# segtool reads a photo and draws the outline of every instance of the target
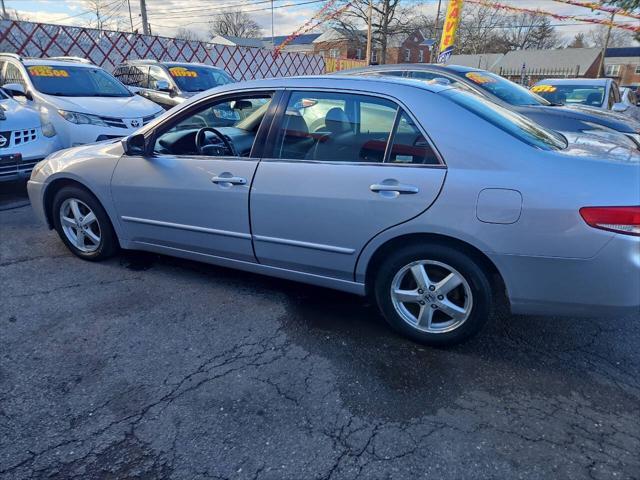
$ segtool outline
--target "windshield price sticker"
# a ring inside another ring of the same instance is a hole
[[[558,89],[554,86],[550,85],[537,85],[533,87],[532,86],[531,91],[535,93],[543,93],[554,92]]]
[[[173,77],[198,77],[198,76],[197,72],[186,69],[188,68],[180,67],[173,67],[169,69],[169,71]]]
[[[50,66],[30,66],[29,69],[30,74],[34,76],[49,77],[69,77],[68,71],[61,69],[55,69]]]
[[[495,83],[496,83],[497,80],[491,77],[478,72],[469,72],[465,74],[465,76],[472,81],[478,84]]]

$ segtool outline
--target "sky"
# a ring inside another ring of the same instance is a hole
[[[149,19],[153,33],[171,37],[179,27],[191,29],[207,39],[207,23],[215,18],[216,14],[224,10],[244,10],[262,27],[264,36],[271,35],[271,21],[270,0],[146,0]],[[134,28],[141,25],[139,5],[139,0],[5,0],[6,8],[11,11],[16,10],[18,14],[32,21],[84,26],[96,19],[95,13],[91,12],[91,4],[97,1],[103,5],[104,14],[111,19],[109,25],[113,28],[117,23],[120,30],[131,30],[131,24],[128,7],[130,3]],[[274,35],[285,35],[294,31],[302,25],[322,6],[325,0],[274,0]],[[553,0],[502,0],[502,2],[520,7],[535,8],[559,14],[578,15],[594,18],[606,18],[609,14],[596,12],[589,9],[559,3]],[[561,22],[551,19],[560,34],[569,39],[579,32],[588,32],[594,26],[586,25],[575,25],[576,21],[568,22]],[[435,16],[438,0],[404,0],[404,3],[414,5],[425,14]],[[443,11],[448,2],[443,0]],[[624,21],[634,21],[625,17]],[[620,16],[617,21],[624,20]]]

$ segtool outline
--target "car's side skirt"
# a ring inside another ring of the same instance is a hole
[[[302,272],[250,262],[222,257],[198,252],[141,241],[130,241],[128,248],[148,251],[193,260],[200,261],[216,265],[275,277],[324,287],[364,296],[366,291],[364,283],[355,282]]]

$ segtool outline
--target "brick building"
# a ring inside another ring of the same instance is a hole
[[[604,66],[606,76],[616,79],[619,85],[640,86],[640,47],[623,47],[621,48],[608,48],[606,51]]]
[[[396,34],[388,36],[386,61],[381,58],[380,43],[374,35],[372,50],[372,63],[428,63],[430,59],[430,45],[433,43],[426,40],[421,31],[417,30],[409,34]],[[314,47],[313,52],[329,58],[365,60],[366,55],[366,31],[357,31],[353,32],[338,28],[330,28],[313,41]]]

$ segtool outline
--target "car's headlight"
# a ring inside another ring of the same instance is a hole
[[[48,110],[42,108],[39,112],[40,119],[41,125],[41,129],[44,136],[50,138],[56,135],[56,131],[53,125],[50,120]]]
[[[75,112],[70,111],[58,110],[58,113],[66,120],[72,123],[76,124],[89,125],[108,126],[99,116],[95,115],[88,114]]]

